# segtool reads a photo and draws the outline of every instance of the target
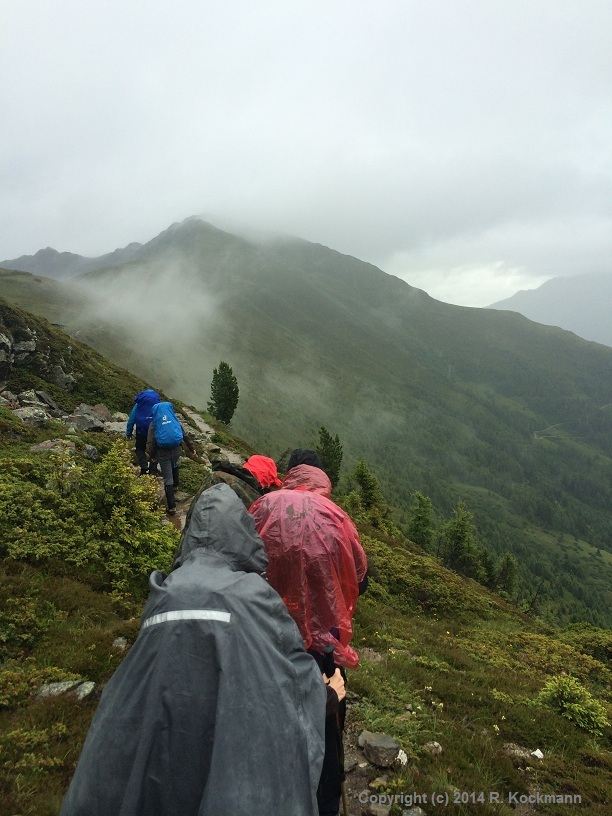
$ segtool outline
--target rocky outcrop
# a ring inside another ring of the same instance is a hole
[[[14,327],[8,328],[4,323],[0,321],[0,388],[5,384],[20,365],[29,364],[36,361],[41,376],[66,391],[73,390],[79,378],[79,373],[71,370],[70,356],[72,349],[67,345],[61,354],[52,354],[48,339],[23,320]]]

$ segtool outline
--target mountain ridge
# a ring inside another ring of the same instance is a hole
[[[612,301],[612,273],[592,273],[573,276],[552,278],[536,289],[519,291],[512,296],[491,305],[491,309],[516,311],[528,318],[542,324],[557,326],[573,332],[582,338],[612,347],[612,331],[609,318],[610,305]]]

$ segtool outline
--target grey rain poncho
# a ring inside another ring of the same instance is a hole
[[[243,504],[229,486],[220,483],[200,494],[192,508],[175,568],[167,577],[154,571],[139,636],[104,690],[60,816],[317,816],[316,791],[323,759],[326,691],[315,661],[304,651],[302,638],[279,595],[260,577],[268,565],[264,547]]]

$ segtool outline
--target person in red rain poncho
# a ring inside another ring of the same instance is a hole
[[[276,464],[273,459],[265,456],[256,454],[248,458],[242,467],[249,471],[258,481],[262,488],[266,492],[281,486],[281,482],[278,477]]]
[[[259,534],[264,541],[269,561],[266,576],[270,584],[282,597],[303,638],[305,647],[323,670],[323,654],[326,646],[333,645],[335,663],[344,668],[355,668],[358,664],[358,655],[350,645],[353,632],[352,619],[359,594],[367,586],[367,560],[356,529],[348,515],[330,499],[331,483],[324,471],[315,466],[300,463],[289,471],[280,489],[262,496],[250,508]],[[343,774],[341,753],[338,749],[336,723],[343,728],[345,703],[336,701],[336,707],[330,712],[329,705],[326,726],[326,749],[323,770],[317,794],[320,816],[338,813]]]

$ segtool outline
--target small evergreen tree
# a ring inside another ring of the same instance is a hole
[[[237,406],[239,397],[239,389],[236,377],[233,373],[232,369],[226,362],[220,361],[218,368],[214,369],[211,384],[211,398],[208,404],[208,410],[213,417],[226,425],[229,424]]]
[[[319,437],[320,443],[315,449],[321,461],[323,468],[330,479],[333,489],[337,486],[339,478],[339,473],[343,455],[343,451],[337,434],[334,438],[323,425],[319,430]]]
[[[518,575],[518,563],[514,555],[506,551],[499,560],[497,567],[495,584],[498,591],[510,598],[515,595],[516,591]]]
[[[360,491],[360,496],[363,507],[368,510],[384,502],[378,480],[375,475],[373,475],[364,459],[360,459],[356,465],[351,474],[358,486]]]
[[[419,491],[415,491],[413,495],[415,503],[412,508],[412,517],[408,525],[407,534],[410,539],[425,549],[430,551],[432,547],[434,532],[432,520],[433,511],[431,499],[423,494]]]
[[[497,573],[497,568],[491,553],[485,548],[481,548],[479,551],[480,562],[483,574],[481,580],[484,586],[490,589],[496,589]]]
[[[440,528],[439,539],[439,549],[443,564],[447,567],[465,576],[477,580],[481,579],[483,572],[480,561],[480,555],[475,541],[474,528],[472,521],[473,517],[460,500],[451,518]]]

